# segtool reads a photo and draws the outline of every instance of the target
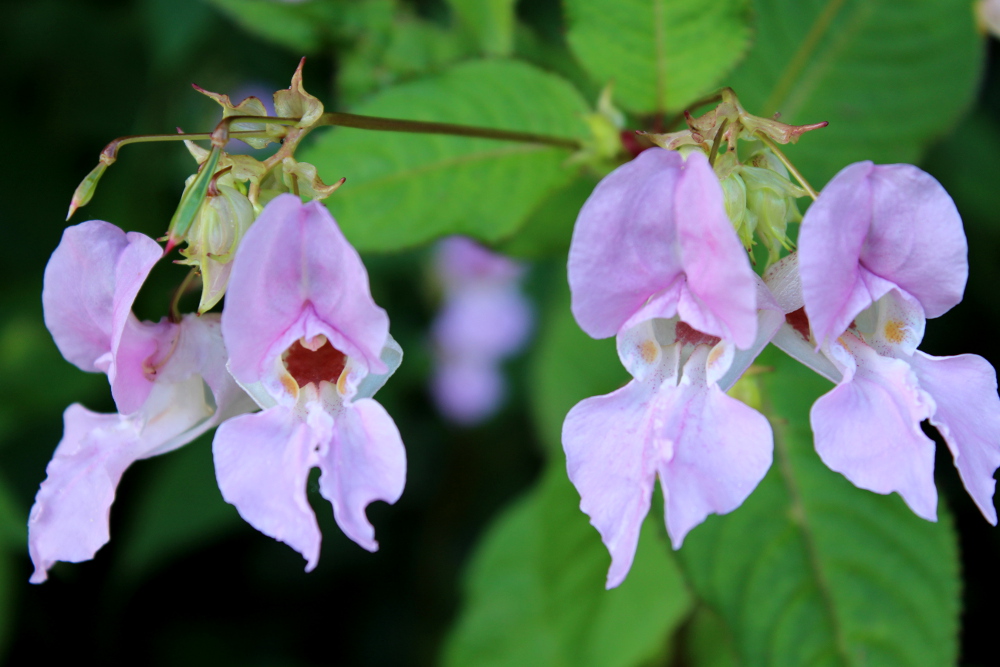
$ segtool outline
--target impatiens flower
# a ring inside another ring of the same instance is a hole
[[[305,492],[310,468],[320,467],[319,492],[332,503],[335,520],[348,537],[372,552],[377,549],[373,528],[365,516],[365,507],[375,499],[394,503],[404,490],[406,454],[396,426],[382,406],[370,398],[400,364],[402,352],[388,332],[388,316],[371,298],[365,267],[324,206],[316,202],[304,205],[296,196],[285,194],[268,204],[245,236],[235,258],[222,319],[222,332],[230,356],[229,371],[264,410],[229,420],[217,430],[213,447],[218,483],[225,499],[236,507],[243,518],[260,531],[290,545],[305,557],[308,571],[314,568],[319,558],[320,533]]]
[[[606,177],[595,189],[579,214],[570,250],[569,271],[573,313],[583,330],[595,337],[617,336],[618,355],[635,380],[611,394],[585,399],[570,411],[562,428],[569,475],[581,495],[581,509],[589,515],[613,558],[606,585],[615,587],[624,579],[634,558],[641,524],[649,509],[655,478],[659,477],[665,496],[667,529],[675,549],[680,547],[687,533],[712,513],[725,513],[737,508],[761,480],[772,462],[773,439],[767,418],[724,393],[749,365],[784,320],[779,308],[754,272],[724,209],[722,189],[705,156],[694,152],[686,160],[676,152],[652,148]]]
[[[75,403],[64,412],[64,436],[47,468],[47,478],[40,487],[29,521],[29,549],[36,569],[30,581],[40,584],[55,561],[79,562],[90,559],[109,538],[109,513],[120,477],[133,461],[160,454],[184,445],[228,417],[252,408],[252,403],[225,370],[226,357],[218,316],[186,317],[177,324],[165,320],[158,323],[140,322],[131,312],[132,303],[146,277],[163,252],[156,242],[140,233],[126,233],[107,222],[89,221],[66,230],[45,271],[43,302],[46,325],[66,359],[86,371],[103,371],[108,375],[119,414],[97,414]]]
[[[435,270],[444,290],[444,305],[432,327],[436,364],[432,384],[434,399],[444,415],[459,424],[475,424],[489,417],[499,406],[504,394],[504,378],[500,369],[500,362],[520,349],[526,341],[532,325],[532,314],[529,303],[519,289],[523,267],[516,262],[486,249],[467,238],[451,237],[440,242],[435,259]]]
[[[789,323],[775,339],[776,344],[836,382],[837,387],[816,401],[810,414],[817,452],[826,464],[860,487],[885,494],[897,491],[918,516],[935,521],[938,496],[933,481],[934,445],[919,425],[925,418],[936,426],[951,450],[964,485],[986,518],[996,525],[993,472],[1000,466],[1000,407],[995,370],[980,356],[933,357],[916,350],[924,335],[925,318],[940,316],[960,301],[968,274],[966,242],[959,214],[947,193],[931,176],[910,165],[877,166],[865,161],[845,168],[827,186],[803,218],[798,253],[773,267],[766,278],[788,315]]]

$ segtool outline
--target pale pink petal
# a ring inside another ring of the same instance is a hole
[[[656,395],[656,384],[633,381],[611,394],[585,399],[570,410],[562,427],[562,442],[567,458],[567,472],[581,497],[580,507],[590,518],[590,523],[599,531],[612,559],[606,582],[608,588],[616,587],[625,579],[634,559],[642,523],[649,510],[657,466],[664,457],[669,455],[668,445],[658,434],[650,415]]]
[[[735,350],[733,358],[727,369],[717,382],[720,388],[725,391],[732,387],[786,322],[782,309],[762,279],[754,273],[753,278],[756,287],[757,331],[752,344],[748,348]]]
[[[929,393],[936,403],[936,409],[930,420],[938,429],[951,450],[960,475],[967,490],[990,524],[997,525],[997,515],[993,502],[995,487],[994,473],[1000,464],[1000,399],[997,394],[996,372],[984,358],[971,354],[949,357],[934,357],[917,351],[910,361],[923,390]]]
[[[217,480],[224,499],[236,507],[242,518],[262,533],[287,544],[300,553],[307,560],[306,571],[311,571],[318,563],[321,535],[306,495],[306,486],[310,469],[317,464],[314,437],[309,426],[290,409],[279,406],[258,413],[238,416],[225,422],[217,430],[212,444]]]
[[[259,382],[272,372],[274,360],[297,339],[325,335],[333,346],[356,360],[364,362],[373,373],[386,370],[379,356],[388,335],[388,315],[371,299],[367,273],[357,253],[344,237],[326,208],[318,202],[303,205],[297,197],[286,193],[271,201],[245,235],[234,261],[222,322],[223,334],[230,357],[230,370],[241,383]]]
[[[883,494],[898,492],[917,515],[929,520],[936,520],[937,494],[933,479],[934,461],[934,443],[921,432],[920,422],[932,414],[934,401],[920,389],[916,376],[906,361],[883,357],[848,333],[843,338],[858,365],[852,377],[848,367],[843,383],[817,400],[811,409],[810,416],[817,453],[828,467],[843,474],[856,486]]]
[[[90,559],[108,539],[108,517],[118,483],[123,473],[132,462],[186,444],[205,430],[212,408],[205,403],[202,381],[196,375],[185,382],[174,384],[155,384],[141,410],[129,416],[94,413],[75,403],[64,412],[64,435],[47,469],[47,477],[39,489],[29,521],[29,549],[36,567],[32,583],[45,581],[47,571],[55,561],[79,562]]]
[[[849,165],[833,178],[804,216],[799,237],[799,258],[805,307],[819,343],[843,333],[859,313],[894,287],[917,299],[929,318],[941,315],[961,300],[967,276],[967,248],[961,220],[951,199],[935,179],[910,164],[877,166],[868,161]]]
[[[112,351],[114,344],[129,317],[132,303],[147,275],[162,253],[162,249],[151,239],[139,233],[126,233],[110,223],[93,220],[66,229],[59,245],[46,266],[42,298],[46,325],[65,358],[83,370],[92,372],[105,369],[95,366],[96,360]]]
[[[444,416],[453,422],[464,425],[478,424],[495,413],[504,398],[504,378],[495,362],[474,360],[443,360],[437,364],[431,382],[431,389],[435,403]]]
[[[369,551],[377,551],[378,545],[374,538],[374,529],[365,515],[365,508],[373,501],[380,500],[393,505],[401,495],[405,484],[406,470],[406,459],[404,447],[394,422],[382,406],[372,399],[363,399],[344,405],[342,410],[334,415],[333,439],[320,449],[318,464],[322,471],[319,483],[321,494],[331,502],[337,523],[348,537]]]
[[[531,330],[533,315],[529,304],[516,283],[467,284],[466,289],[455,290],[443,305],[443,309],[433,323],[432,336],[441,356],[447,358],[464,357],[476,357],[486,360],[498,360],[514,353],[524,345]]]
[[[158,323],[140,322],[130,311],[115,341],[115,348],[108,357],[109,363],[106,370],[116,405],[120,414],[130,414],[140,409],[150,393],[156,374],[156,368],[165,356],[172,352],[179,327],[165,319]]]
[[[447,290],[461,290],[471,282],[508,284],[517,280],[524,272],[524,267],[519,263],[486,248],[466,237],[454,236],[442,240],[438,245],[435,255],[436,272],[441,278]]]
[[[763,478],[772,463],[773,437],[770,425],[764,416],[741,402],[728,396],[714,383],[706,383],[705,368],[709,352],[707,348],[699,348],[685,366],[681,383],[676,389],[662,390],[657,412],[661,438],[672,442],[673,457],[657,461],[657,466],[664,489],[666,522],[673,547],[678,550],[691,529],[703,522],[709,514],[725,514],[739,507]]]
[[[135,459],[140,440],[137,428],[116,414],[96,414],[75,403],[64,412],[64,435],[46,470],[47,476],[36,496],[29,520],[29,550],[35,569],[30,582],[39,584],[47,579],[47,572],[56,561],[77,562],[88,560],[109,540],[109,516],[117,485],[126,467]]]
[[[593,337],[602,338],[614,335],[630,316],[642,306],[650,296],[668,287],[682,275],[680,251],[677,243],[674,217],[675,191],[680,178],[683,158],[675,152],[654,148],[643,152],[638,157],[613,171],[598,184],[580,211],[574,230],[569,254],[568,273],[574,315],[583,330]]]
[[[681,319],[695,329],[733,342],[738,348],[746,349],[753,345],[757,331],[756,287],[754,274],[747,255],[725,211],[722,188],[706,157],[700,153],[693,153],[687,159],[677,188],[674,213],[682,266],[686,276],[686,289],[682,292],[677,311]]]

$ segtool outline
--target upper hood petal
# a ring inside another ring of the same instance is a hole
[[[367,273],[358,254],[341,233],[335,221],[323,205],[316,202],[303,205],[295,195],[285,194],[272,200],[247,232],[235,257],[222,322],[222,331],[230,359],[230,370],[242,384],[260,382],[272,369],[275,360],[296,338],[325,334],[332,345],[349,356],[367,365],[369,372],[384,372],[385,366],[379,358],[388,336],[388,318],[384,310],[375,304],[370,293]]]

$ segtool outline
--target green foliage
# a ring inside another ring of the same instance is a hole
[[[679,110],[722,83],[722,78],[739,60],[749,43],[747,0],[567,0],[568,40],[571,48],[587,71],[601,84],[613,82],[615,87],[615,101],[631,111],[641,113]]]
[[[892,0],[754,0],[756,39],[751,53],[728,81],[750,112],[766,116],[780,111],[783,121],[797,124],[829,120],[830,127],[805,135],[797,146],[787,152],[817,189],[845,165],[868,158],[878,163],[916,162],[929,142],[944,134],[971,102],[978,83],[983,53],[982,38],[976,34],[972,12],[967,0],[914,0],[903,4]]]
[[[561,189],[556,190],[539,204],[537,208],[529,215],[522,228],[512,237],[495,248],[500,252],[512,256],[527,258],[539,258],[557,255],[563,256],[567,254],[573,229],[578,213],[598,182],[596,177],[586,174],[580,176]]]
[[[298,54],[315,53],[329,39],[333,28],[338,24],[346,3],[341,0],[315,0],[299,3],[277,2],[270,0],[207,0],[248,32],[285,47]]]
[[[513,47],[515,19],[514,8],[516,0],[448,0],[461,26],[474,37],[483,54],[495,56],[510,56]]]
[[[771,347],[760,363],[775,368],[760,379],[775,429],[775,461],[769,474],[741,508],[724,517],[712,517],[690,534],[679,556],[696,594],[718,614],[742,666],[844,665],[935,666],[952,664],[956,661],[959,584],[955,536],[946,513],[936,525],[916,517],[897,496],[882,496],[858,489],[822,464],[812,447],[807,411],[816,397],[830,388],[828,383]],[[697,664],[719,664],[717,655]]]
[[[449,667],[543,666],[548,667],[627,667],[665,656],[669,635],[688,612],[690,599],[656,515],[644,524],[636,558],[628,578],[619,588],[607,592],[603,587],[610,557],[596,532],[578,508],[579,498],[559,462],[553,463],[537,486],[495,521],[480,544],[466,575],[466,608],[447,641],[443,664]]]
[[[564,165],[570,151],[543,145],[449,136],[379,133],[337,127],[301,153],[300,159],[315,164],[327,183],[346,175],[348,183],[326,202],[349,239],[360,250],[396,250],[424,242],[441,235],[463,233],[491,242],[511,235],[546,196],[572,179],[575,170]],[[454,123],[544,134],[564,138],[584,138],[588,132],[580,116],[588,110],[585,102],[568,82],[516,61],[494,60],[462,63],[436,76],[387,89],[354,111],[373,116]]]

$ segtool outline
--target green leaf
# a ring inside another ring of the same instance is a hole
[[[597,178],[588,174],[584,174],[564,187],[554,191],[538,205],[528,217],[522,228],[513,236],[497,246],[499,252],[512,256],[535,259],[549,256],[560,255],[565,257],[568,251],[575,222],[581,208],[597,184]]]
[[[599,537],[578,507],[579,499],[561,464],[553,464],[538,485],[496,521],[478,547],[466,577],[466,605],[446,643],[443,664],[449,667],[543,666],[548,667],[626,667],[664,658],[670,635],[690,609],[690,597],[672,557],[664,532],[655,515],[644,524],[634,565],[622,586],[609,592],[603,588],[610,558]]]
[[[719,615],[742,666],[842,665],[919,667],[948,665],[956,662],[960,587],[956,542],[950,519],[942,509],[938,524],[917,518],[897,495],[885,496],[854,488],[844,477],[825,468],[813,449],[807,412],[816,397],[830,388],[830,384],[771,347],[759,362],[775,369],[759,377],[775,429],[775,461],[769,474],[742,507],[727,516],[713,517],[691,532],[679,556],[697,595]]]
[[[207,0],[248,32],[284,47],[298,54],[315,52],[320,49],[333,27],[339,23],[339,16],[344,10],[344,2],[337,0],[313,0],[301,3],[279,2],[272,0]]]
[[[473,36],[482,53],[493,56],[510,56],[513,47],[515,19],[514,8],[517,0],[448,0],[453,11],[464,30]]]
[[[243,526],[237,511],[224,501],[217,486],[211,451],[211,432],[178,450],[144,464],[154,467],[151,477],[134,502],[127,523],[118,539],[121,549],[119,567],[115,570],[134,581],[172,559],[208,545]]]
[[[565,416],[575,404],[587,397],[609,393],[626,383],[631,378],[618,359],[614,339],[594,340],[582,331],[576,323],[570,310],[570,296],[564,269],[561,265],[552,286],[531,366],[532,409],[541,440],[555,460],[562,461],[561,431]]]
[[[491,242],[510,235],[548,194],[573,178],[574,170],[563,165],[570,151],[545,145],[451,136],[378,132],[336,128],[301,153],[301,159],[315,164],[327,183],[346,175],[347,183],[326,203],[353,244],[360,250],[397,250],[447,234],[467,234]],[[443,122],[534,133],[569,139],[586,137],[587,130],[581,118],[588,106],[566,81],[519,62],[496,60],[460,64],[437,76],[387,89],[354,111],[381,117]]]
[[[749,44],[747,0],[566,0],[569,45],[585,69],[602,85],[613,81],[616,103],[634,112],[660,112],[680,109],[719,86],[723,77],[738,61]]]
[[[912,0],[903,4],[895,0],[754,0],[757,33],[754,49],[729,80],[747,110],[765,117],[779,111],[783,121],[798,124],[829,120],[829,127],[804,135],[798,144],[786,152],[818,189],[844,165],[868,158],[878,163],[916,162],[929,142],[946,133],[975,96],[983,61],[983,38],[975,32],[973,14],[966,0]]]

